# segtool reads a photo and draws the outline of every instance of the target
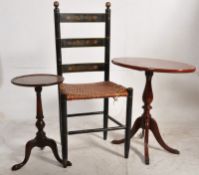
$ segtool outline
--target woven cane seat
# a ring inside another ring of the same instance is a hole
[[[100,98],[116,97],[123,96],[128,96],[128,93],[126,88],[122,86],[112,82],[108,81],[104,82],[91,83],[81,84],[64,84],[66,83],[60,84],[60,90],[62,94],[64,94],[68,101],[69,100],[74,100]]]

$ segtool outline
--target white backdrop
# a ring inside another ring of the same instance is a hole
[[[9,0],[5,1],[1,0],[0,11],[0,23],[1,21],[0,33],[0,119],[5,118],[9,120],[34,120],[35,108],[35,95],[33,89],[13,86],[10,82],[12,78],[18,75],[33,73],[56,73],[55,43],[54,34],[53,1],[29,0],[21,0],[17,1]],[[112,0],[112,35],[111,58],[121,56],[134,56],[149,57],[176,60],[193,64],[199,66],[199,33],[199,0]],[[199,113],[198,107],[199,103],[199,77],[195,74],[155,74],[153,84],[154,92],[153,112],[158,119],[167,122],[173,122],[172,113],[179,114],[179,120],[183,114],[186,123],[186,117],[194,120],[194,116]],[[134,87],[134,118],[140,115],[142,103],[141,97],[144,86],[144,73],[121,68],[111,65],[111,79],[117,82],[125,85]],[[105,0],[61,0],[60,5],[61,11],[76,12],[103,12],[105,7]],[[45,116],[54,117],[58,117],[57,91],[56,87],[46,87],[43,92],[44,112]],[[73,30],[76,36],[94,36],[94,34],[101,35],[102,26],[93,25],[88,27],[84,25],[81,28],[77,23],[72,27],[66,25],[64,34],[73,36],[71,30]],[[91,49],[89,53],[87,49],[79,49],[78,51],[70,50],[64,52],[66,60],[71,57],[75,60],[79,60],[83,57],[100,59],[101,55],[98,49]],[[86,111],[86,107],[94,109],[98,108],[99,101],[89,101],[84,105],[79,106],[79,103],[70,103],[70,111]],[[124,100],[120,100],[112,104],[110,111],[113,115],[120,117],[125,110]],[[71,75],[66,78],[72,82],[79,81],[90,81],[88,74],[82,76],[75,74],[73,79]],[[97,82],[97,77],[95,76],[90,79]]]

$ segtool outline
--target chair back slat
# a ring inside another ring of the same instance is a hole
[[[105,69],[105,64],[103,63],[86,63],[88,64],[84,63],[86,64],[63,64],[62,67],[62,71],[66,73],[82,72],[100,71],[104,71]]]
[[[110,3],[106,3],[106,8],[104,12],[105,13],[60,13],[59,4],[58,0],[54,4],[55,31],[56,41],[56,46],[57,68],[57,74],[59,75],[63,75],[63,73],[71,72],[85,72],[90,71],[88,72],[103,71],[104,73],[104,81],[109,81],[109,76],[110,48],[110,28],[111,14]],[[62,50],[65,48],[76,48],[89,47],[103,47],[104,57],[102,61],[104,63],[84,63],[68,64],[64,64],[62,58]],[[62,36],[61,31],[62,25],[60,25],[65,23],[104,23],[104,36],[100,37],[92,38],[72,38],[68,37],[68,38]]]
[[[105,14],[101,13],[93,13],[89,14],[75,13],[76,14],[70,13],[61,13],[60,16],[60,22],[65,23],[63,22],[75,23],[90,22],[105,22]]]
[[[61,39],[61,46],[62,48],[77,47],[100,47],[105,46],[105,39],[103,38],[82,38],[80,39]]]

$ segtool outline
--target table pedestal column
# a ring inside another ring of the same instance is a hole
[[[49,146],[52,150],[55,157],[61,164],[62,162],[62,161],[58,154],[58,151],[56,142],[52,139],[48,138],[43,130],[45,126],[45,123],[43,119],[44,118],[43,113],[41,95],[42,87],[40,86],[39,86],[35,87],[35,88],[37,99],[37,113],[36,120],[37,118],[36,126],[38,129],[38,133],[37,131],[36,136],[35,138],[31,140],[26,143],[25,153],[25,157],[23,161],[23,162],[20,163],[13,166],[12,169],[13,170],[17,170],[24,166],[27,162],[29,159],[31,152],[32,148],[35,147],[40,147],[42,150],[45,146]]]
[[[157,141],[163,148],[169,152],[176,154],[177,154],[181,153],[179,151],[168,146],[164,141],[160,134],[159,129],[157,123],[151,116],[150,111],[152,107],[151,108],[151,104],[153,100],[153,94],[151,82],[152,80],[153,72],[149,71],[146,71],[145,73],[146,77],[146,81],[145,88],[143,94],[143,99],[144,105],[143,107],[144,111],[141,117],[137,118],[131,130],[131,138],[133,137],[140,127],[141,128],[142,128],[144,132],[144,149],[145,163],[148,164],[149,164],[149,159],[148,144],[149,134],[149,130],[151,130]],[[121,140],[113,140],[112,143],[115,144],[119,144],[124,143],[124,139],[119,139]]]

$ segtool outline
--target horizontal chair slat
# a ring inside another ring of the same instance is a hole
[[[62,23],[67,22],[105,22],[105,14],[101,13],[92,13],[88,14],[76,13],[77,14],[69,13],[61,13],[60,16],[60,20]]]
[[[77,117],[84,116],[95,115],[104,114],[104,111],[95,111],[97,112],[93,112],[79,113],[69,114],[65,117]]]
[[[118,126],[116,127],[102,128],[90,129],[78,130],[72,131],[68,131],[68,133],[69,135],[78,134],[90,133],[95,132],[110,131],[117,130],[121,130],[127,128],[122,126]]]
[[[125,126],[123,124],[112,117],[110,116],[107,117],[113,122],[120,126]]]
[[[104,71],[105,69],[105,64],[103,63],[88,63],[86,64],[66,64],[62,65],[62,68],[63,72],[83,72],[98,71]]]
[[[86,38],[82,39],[61,39],[61,46],[62,48],[67,47],[96,47],[105,46],[105,38]]]

